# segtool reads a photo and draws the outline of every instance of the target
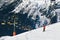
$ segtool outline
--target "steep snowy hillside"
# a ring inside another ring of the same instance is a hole
[[[36,22],[37,25],[39,25],[40,27],[43,26],[44,22],[47,21],[47,24],[46,25],[50,23],[50,19],[49,18],[46,18],[46,16],[45,15],[41,16],[43,13],[42,13],[44,11],[48,10],[49,7],[50,5],[50,0],[48,1],[48,0],[45,1],[45,0],[23,0],[24,1],[15,8],[12,12],[14,12],[14,13],[21,13],[21,14],[25,14],[28,13],[28,15],[27,18],[30,18],[33,19],[35,21],[35,20],[39,22]],[[44,10],[41,13],[40,10]],[[37,17],[37,16],[39,16]],[[42,20],[44,20],[42,21]],[[39,18],[38,17],[39,17]],[[49,21],[48,21],[49,20]],[[41,23],[42,23],[42,24]],[[40,25],[41,24],[41,25]]]
[[[55,9],[52,8],[54,6],[52,5],[51,5],[51,1],[49,0],[23,0],[21,1],[23,2],[19,3],[20,0],[16,0],[16,1],[11,3],[10,5],[4,6],[5,4],[2,6],[1,11],[2,9],[1,13],[2,15],[5,14],[5,15],[6,16],[7,13],[8,15],[7,16],[11,13],[16,14],[23,14],[23,15],[27,14],[27,17],[26,18],[30,20],[30,19],[35,22],[33,24],[35,25],[33,26],[38,26],[41,27],[41,26],[50,24],[51,18],[54,22],[53,18],[56,16],[56,13],[51,12]],[[4,17],[3,15],[3,18],[1,19],[5,18],[7,17]],[[49,7],[51,6],[51,8]],[[54,23],[56,23],[55,21]],[[13,1],[14,1],[15,0],[13,0]],[[6,11],[7,10],[9,11]],[[19,15],[17,15],[17,16],[18,16]],[[23,16],[22,15],[22,17],[23,17]],[[19,17],[19,19],[20,19],[20,18]],[[24,19],[23,18],[23,20],[24,20]],[[30,26],[31,26],[31,25],[30,24]],[[36,28],[37,28],[38,27],[36,27]],[[1,17],[2,17],[2,16],[1,16]]]
[[[60,0],[56,0],[56,2],[60,2]]]
[[[40,7],[39,6],[42,6],[44,8],[44,7],[48,7],[50,5],[50,0],[48,1],[48,0],[23,0],[23,2],[19,5],[13,11],[15,11],[15,13],[17,13],[22,10],[21,9],[25,9],[27,11],[27,9],[29,10],[29,9],[32,9],[32,6],[33,8],[39,7],[40,10]],[[28,8],[26,9],[26,8]]]
[[[50,25],[46,26],[46,30],[47,31],[43,32],[43,28],[34,29],[34,30],[23,33],[15,36],[9,37],[10,36],[2,37],[1,36],[0,40],[60,40],[60,34],[59,36],[60,32],[60,22],[58,23],[57,23]]]
[[[0,0],[0,7],[5,3],[9,4],[15,1],[13,0]]]

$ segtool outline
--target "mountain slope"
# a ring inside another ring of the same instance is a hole
[[[46,26],[46,31],[44,32],[42,32],[43,28],[39,28],[31,31],[20,34],[15,36],[9,37],[5,36],[7,37],[1,37],[0,40],[4,39],[5,40],[60,40],[60,34],[59,36],[60,32],[60,22],[58,23],[57,23],[50,25]]]

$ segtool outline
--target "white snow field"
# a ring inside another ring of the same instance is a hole
[[[35,29],[21,34],[19,34],[15,36],[9,36],[1,37],[0,40],[60,40],[60,22],[58,23],[57,23],[46,26],[46,30],[47,31],[43,32],[43,27],[41,28]]]

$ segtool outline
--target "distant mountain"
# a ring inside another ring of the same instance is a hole
[[[50,24],[58,22],[57,21],[57,16],[59,15],[56,15],[60,12],[56,13],[56,9],[59,9],[60,7],[60,3],[59,5],[60,2],[54,3],[53,1],[52,4],[50,0],[48,1],[49,0],[44,1],[46,0],[11,0],[5,1],[7,0],[3,1],[5,0],[1,0],[0,6],[1,4],[0,9],[0,25],[1,27],[0,28],[1,30],[0,31],[2,35],[7,35],[6,34],[9,35],[8,34],[12,35],[13,30],[14,26],[14,19],[16,23],[15,27],[16,25],[16,30],[17,34],[30,30],[34,29],[45,26]],[[7,34],[8,33],[3,34],[5,33],[3,33],[4,31],[2,33],[2,29],[3,31],[4,29],[8,31],[7,32],[10,31],[10,33]],[[5,25],[2,25],[1,23],[5,23]],[[8,26],[9,26],[9,27],[8,28]]]

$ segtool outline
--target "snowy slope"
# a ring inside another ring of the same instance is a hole
[[[14,12],[14,13],[21,13],[21,14],[25,14],[28,13],[27,18],[29,18],[31,16],[31,18],[32,20],[36,20],[37,21],[36,19],[37,19],[36,16],[38,16],[39,18],[38,20],[40,23],[38,23],[36,21],[37,27],[39,25],[40,27],[43,26],[43,24],[44,24],[45,20],[47,21],[47,24],[46,25],[48,25],[50,23],[50,19],[46,17],[45,15],[44,16],[41,16],[41,14],[44,14],[40,12],[41,9],[48,10],[49,7],[50,5],[50,0],[48,1],[48,0],[23,0],[21,4],[19,4],[18,6],[16,6],[16,8],[12,12]],[[21,13],[22,10],[24,11]],[[40,26],[39,24],[41,24]],[[42,18],[42,17],[44,17]],[[45,17],[44,16],[45,16]],[[42,20],[43,20],[43,21]],[[48,21],[49,20],[49,21]]]
[[[13,0],[0,0],[0,7],[5,3],[9,4],[15,1]]]
[[[43,28],[40,28],[27,32],[21,34],[11,37],[5,36],[7,37],[1,37],[0,40],[60,40],[60,22],[58,23],[57,23],[50,25],[46,26],[46,31],[44,32],[42,32]]]
[[[60,0],[56,0],[56,4],[58,2],[60,2]]]
[[[50,0],[48,1],[48,0],[23,0],[23,2],[17,6],[12,12],[14,12],[17,13],[20,12],[20,10],[24,8],[25,10],[27,11],[27,9],[25,9],[26,8],[26,5],[29,5],[30,4],[30,7],[28,9],[30,9],[37,4],[37,8],[38,6],[44,6],[45,7],[45,5],[48,7],[50,5]],[[31,2],[32,4],[30,4]],[[46,1],[46,2],[45,1]],[[46,5],[47,4],[47,5]]]

